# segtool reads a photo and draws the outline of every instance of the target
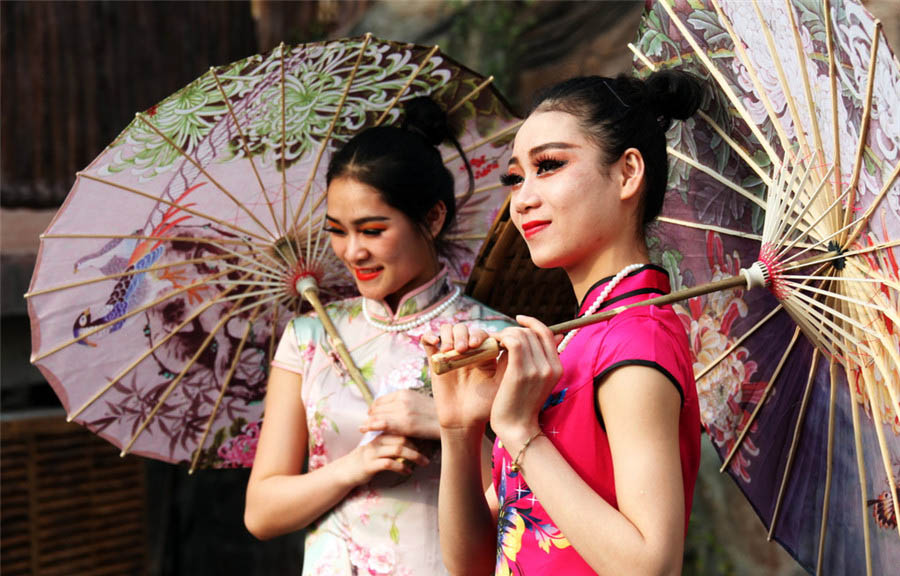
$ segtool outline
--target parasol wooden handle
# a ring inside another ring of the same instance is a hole
[[[742,273],[722,280],[683,290],[666,295],[619,307],[600,313],[578,318],[548,327],[556,335],[578,328],[606,320],[630,308],[654,305],[660,306],[714,292],[740,287],[749,288],[763,285],[757,277],[749,278],[755,273],[742,270]],[[494,338],[488,338],[480,347],[471,349],[464,353],[459,353],[454,350],[443,353],[437,353],[431,356],[430,363],[433,372],[439,375],[468,365],[480,363],[496,358],[502,348]]]
[[[330,338],[342,363],[359,390],[367,404],[371,405],[374,401],[373,395],[368,387],[362,374],[352,359],[346,346],[318,297],[318,288],[310,278],[308,282],[303,282],[306,278],[298,280],[298,290],[311,305],[316,312],[326,332]]]

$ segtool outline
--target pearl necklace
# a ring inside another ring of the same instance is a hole
[[[632,272],[644,266],[646,264],[637,263],[626,266],[613,277],[594,301],[583,316],[588,316],[594,314],[619,282]],[[576,328],[567,333],[564,338],[557,347],[558,353],[561,353],[579,330]]]
[[[447,309],[462,293],[461,289],[457,286],[454,293],[447,299],[429,312],[412,320],[398,324],[389,324],[373,319],[368,313],[365,296],[362,300],[362,310],[364,318],[371,326],[386,332],[403,332],[428,322],[439,315]]]

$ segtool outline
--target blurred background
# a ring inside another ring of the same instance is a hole
[[[90,163],[133,117],[191,81],[211,67],[270,50],[283,41],[290,44],[371,33],[381,38],[440,45],[442,51],[483,74],[494,74],[498,88],[520,112],[526,111],[533,93],[545,85],[578,74],[614,75],[631,69],[631,54],[625,45],[634,38],[644,2],[609,2],[330,0],[295,2],[252,0],[223,2],[1,2],[0,7],[0,149],[0,313],[0,476],[0,571],[6,576],[22,574],[300,574],[302,562],[302,533],[260,543],[245,531],[242,520],[247,470],[210,470],[188,476],[187,469],[130,456],[120,460],[117,449],[65,420],[65,414],[48,384],[29,362],[30,338],[26,304],[22,296],[27,290],[39,244],[38,238],[74,183],[75,173]],[[685,557],[684,574],[798,574],[803,572],[778,545],[766,542],[764,529],[729,477],[718,475],[718,459],[704,439],[704,461],[697,487]],[[885,32],[895,51],[900,45],[900,0],[872,0],[864,3],[885,25]]]

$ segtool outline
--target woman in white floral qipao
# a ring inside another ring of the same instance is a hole
[[[326,231],[330,234],[332,249],[353,274],[361,296],[325,306],[377,399],[370,410],[332,351],[319,320],[312,314],[289,322],[276,353],[266,396],[265,417],[247,493],[245,523],[252,534],[264,539],[307,527],[303,575],[446,575],[439,546],[437,498],[440,473],[439,430],[421,336],[443,324],[471,322],[487,330],[498,330],[510,323],[506,318],[462,294],[451,282],[438,257],[447,250],[443,234],[452,227],[455,211],[453,179],[435,146],[449,136],[444,114],[432,100],[416,99],[407,104],[405,127],[378,127],[360,133],[334,155],[328,169]]]

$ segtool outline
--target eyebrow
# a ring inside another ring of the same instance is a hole
[[[390,221],[390,217],[380,216],[369,216],[356,219],[350,222],[354,226],[359,226],[367,223],[374,222],[385,222]],[[337,219],[331,216],[326,214],[325,218],[335,224],[341,225],[341,222]]]
[[[578,148],[578,146],[576,145],[564,142],[549,142],[532,148],[529,152],[529,157],[534,157],[549,149],[569,149]],[[514,156],[509,159],[508,166],[519,165],[520,163],[517,157]]]

